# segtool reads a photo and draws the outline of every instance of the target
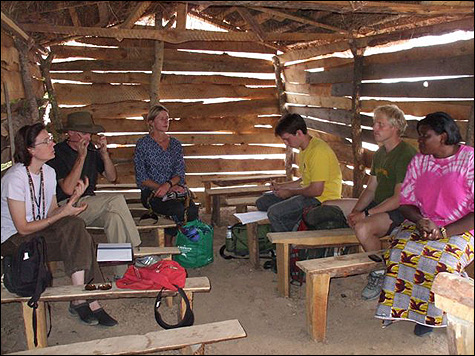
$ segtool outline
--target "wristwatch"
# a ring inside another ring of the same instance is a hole
[[[369,217],[370,215],[369,210],[370,209],[366,208],[364,210],[365,217]]]

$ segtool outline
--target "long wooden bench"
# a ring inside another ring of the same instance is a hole
[[[236,206],[236,212],[238,213],[247,212],[247,207],[250,206],[255,206],[256,202],[259,197],[260,196],[247,196],[241,197],[237,196],[239,197],[225,197],[224,199],[224,203],[228,206]]]
[[[211,213],[211,196],[207,192],[207,190],[211,189],[211,185],[213,184],[221,187],[254,183],[262,184],[263,183],[269,182],[272,180],[279,181],[283,181],[287,178],[285,174],[266,174],[262,175],[247,175],[219,176],[211,176],[203,177],[202,180],[205,190],[205,205],[206,213]]]
[[[86,291],[83,285],[77,286],[70,285],[66,286],[50,287],[43,292],[38,303],[37,316],[38,320],[37,325],[37,329],[38,347],[47,347],[47,341],[46,319],[45,306],[45,302],[60,302],[82,299],[99,299],[138,298],[148,297],[155,298],[160,290],[143,290],[119,289],[114,282],[110,290],[98,290]],[[28,349],[35,348],[33,340],[34,333],[32,326],[32,309],[27,305],[28,297],[21,297],[11,293],[2,286],[1,291],[1,304],[18,302],[22,303],[24,323]],[[193,294],[201,292],[209,292],[211,288],[209,279],[206,277],[195,277],[191,278],[187,278],[184,290],[190,302],[190,306],[193,307]],[[182,299],[178,310],[179,318],[183,316],[186,310],[186,305]],[[164,290],[163,297],[171,297],[178,293],[167,290]]]
[[[141,220],[137,217],[134,218],[137,228],[139,232],[152,231],[157,239],[158,246],[161,247],[165,246],[165,228],[171,228],[176,226],[176,223],[172,220],[161,217],[156,222],[151,219],[147,219]],[[101,227],[94,227],[88,226],[87,229],[89,231],[102,231],[105,230]]]
[[[474,280],[470,278],[465,278],[446,272],[442,272],[437,275],[432,286],[436,307],[447,313],[447,330],[449,355],[474,355]]]
[[[279,294],[286,297],[290,297],[290,245],[297,245],[297,247],[312,248],[338,247],[359,245],[359,242],[352,228],[343,228],[339,229],[317,230],[270,233],[267,234],[269,240],[276,245],[276,256],[277,268],[278,290]],[[388,241],[389,237],[387,236],[380,239],[384,242]]]
[[[189,346],[202,344],[204,353],[204,345],[222,341],[245,338],[247,335],[238,319],[230,320],[199,325],[195,325],[188,327],[150,332],[143,335],[131,335],[121,336],[63,345],[54,346],[38,349],[12,353],[10,354],[19,355],[92,355],[145,354],[162,351],[180,349]]]
[[[330,279],[334,277],[344,277],[359,274],[368,273],[383,266],[383,262],[375,262],[368,257],[368,255],[375,254],[382,254],[383,250],[379,251],[367,252],[339,256],[300,261],[295,264],[306,273],[306,310],[307,328],[308,332],[314,340],[321,342],[325,341],[326,331],[328,300],[330,283]]]
[[[212,197],[213,203],[211,220],[212,224],[219,226],[220,224],[220,218],[221,198],[223,197],[245,195],[253,195],[265,192],[270,190],[270,186],[264,185],[260,185],[258,186],[239,187],[219,188],[214,188],[206,189],[205,193]]]

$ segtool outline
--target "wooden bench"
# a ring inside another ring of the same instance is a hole
[[[334,277],[344,277],[352,275],[368,273],[384,266],[382,262],[375,262],[368,257],[368,255],[375,254],[382,254],[383,250],[379,251],[367,252],[339,256],[315,259],[297,262],[297,266],[303,270],[306,274],[306,310],[307,328],[308,332],[315,341],[323,342],[325,340],[326,332],[327,313],[330,279]]]
[[[157,240],[158,246],[161,247],[165,246],[165,228],[171,228],[176,226],[175,222],[167,218],[161,217],[156,222],[152,219],[145,219],[141,221],[138,217],[134,218],[137,228],[140,232],[151,231],[155,236]],[[89,231],[102,231],[105,230],[101,227],[93,227],[89,226],[85,228]]]
[[[219,226],[220,224],[220,219],[221,197],[245,195],[253,195],[265,192],[270,190],[270,186],[262,185],[258,186],[239,187],[219,188],[212,188],[205,190],[205,193],[212,197],[213,202],[211,220],[212,224]]]
[[[19,352],[10,353],[16,355],[97,355],[120,354],[145,354],[156,352],[179,349],[189,346],[203,344],[202,354],[204,354],[204,345],[222,341],[238,339],[248,336],[238,320],[230,320],[199,325],[195,325],[188,327],[150,332],[143,335],[128,335],[95,340],[64,345],[54,346]]]
[[[286,297],[290,297],[290,245],[297,245],[297,247],[314,248],[354,246],[360,244],[352,228],[342,228],[339,229],[299,231],[272,233],[267,234],[269,240],[276,245],[277,278],[278,282],[278,290],[279,294]],[[383,241],[388,241],[388,236],[381,239]]]
[[[269,182],[272,180],[278,181],[282,181],[286,180],[286,174],[266,174],[264,175],[242,175],[226,176],[222,177],[218,176],[213,176],[203,177],[202,180],[205,190],[205,210],[208,215],[211,211],[211,197],[206,191],[210,189],[212,184],[222,187],[229,186],[246,184],[251,183],[264,183]]]
[[[238,213],[247,212],[247,207],[250,206],[255,206],[256,202],[259,197],[260,196],[245,196],[243,197],[225,197],[224,199],[224,203],[228,206],[236,206],[236,212]]]
[[[147,297],[155,298],[160,290],[143,290],[119,289],[114,282],[111,290],[100,290],[86,291],[83,285],[76,286],[70,285],[66,286],[50,287],[43,292],[38,303],[37,316],[37,329],[38,347],[47,347],[47,339],[45,302],[70,301],[80,299],[109,299]],[[11,293],[2,286],[1,291],[1,304],[18,302],[22,303],[24,323],[28,349],[35,349],[33,338],[34,334],[32,326],[32,309],[27,305],[28,297],[21,297]],[[190,302],[190,306],[193,307],[193,293],[204,292],[209,292],[211,287],[208,277],[194,277],[192,278],[187,278],[184,290]],[[181,300],[178,312],[180,318],[182,318],[186,310],[186,306],[183,300]],[[163,290],[163,297],[171,297],[178,293],[167,290]]]
[[[470,278],[465,278],[445,272],[437,274],[432,287],[432,291],[434,295],[436,307],[447,313],[447,324],[448,346],[450,355],[474,355],[474,281]]]

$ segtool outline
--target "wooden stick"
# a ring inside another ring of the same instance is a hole
[[[10,148],[12,165],[13,163],[14,165],[14,155],[15,151],[14,140],[14,134],[12,120],[11,108],[10,103],[8,87],[6,83],[7,82],[2,82],[4,89],[4,93],[7,112],[8,127],[9,133]]]

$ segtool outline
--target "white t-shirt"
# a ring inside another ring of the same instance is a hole
[[[25,202],[26,214],[26,220],[29,222],[34,221],[32,209],[31,196],[28,177],[25,166],[21,163],[17,163],[10,168],[1,180],[1,243],[5,242],[8,238],[17,233],[8,206],[7,198],[14,200]],[[56,194],[56,174],[54,169],[45,164],[43,168],[45,195],[45,214],[47,215],[53,198]],[[35,195],[38,199],[40,192],[40,174],[37,175],[30,173],[33,181]],[[36,212],[38,213],[38,207],[34,204]],[[40,212],[42,213],[43,208],[41,204]]]

